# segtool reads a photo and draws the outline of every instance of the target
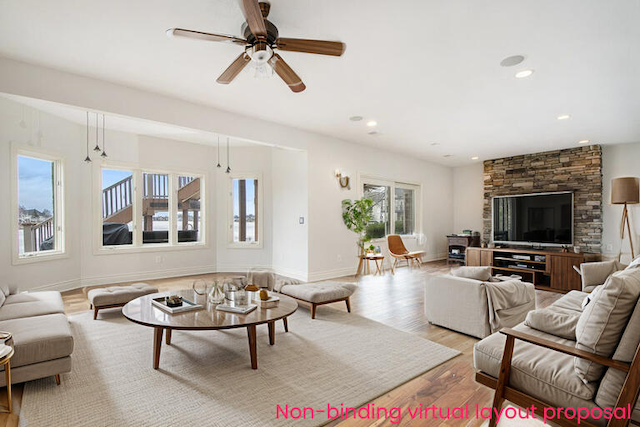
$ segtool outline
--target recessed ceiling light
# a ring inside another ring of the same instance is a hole
[[[348,119],[351,121],[360,121],[364,118],[361,116],[353,116]]]
[[[509,67],[517,65],[523,62],[525,58],[521,55],[513,55],[515,56],[510,56],[503,59],[499,64],[503,67]]]
[[[374,130],[367,133],[370,135],[376,135],[380,134],[376,131]]]
[[[515,76],[516,78],[520,79],[525,78],[531,76],[534,72],[534,70],[528,69],[527,70],[523,70],[516,73]]]
[[[477,160],[480,158],[478,156],[475,156],[471,157],[471,160]]]
[[[441,144],[437,142],[433,142],[432,144],[431,142],[431,146],[438,146]]]
[[[442,156],[446,158],[452,157],[452,155],[450,154],[446,154]]]
[[[373,120],[367,122],[367,126],[372,127],[376,126],[377,124],[377,122]]]
[[[577,142],[580,144],[586,144],[590,142],[590,140],[586,139],[585,140],[581,140]]]
[[[571,116],[567,114],[557,115],[557,120],[568,120]]]

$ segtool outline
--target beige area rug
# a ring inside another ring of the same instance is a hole
[[[24,426],[210,426],[321,425],[329,422],[323,412],[310,421],[276,419],[276,404],[327,410],[327,405],[357,407],[456,356],[459,352],[411,334],[400,331],[357,315],[326,308],[312,321],[307,310],[299,310],[289,318],[289,333],[284,333],[282,322],[277,322],[275,346],[269,346],[267,325],[258,326],[258,370],[251,370],[246,329],[219,331],[173,331],[172,346],[163,345],[159,371],[152,370],[152,329],[128,321],[118,312],[99,314],[104,319],[94,321],[89,312],[69,318],[75,340],[72,372],[62,376],[62,385],[56,386],[53,378],[26,383],[19,422]]]

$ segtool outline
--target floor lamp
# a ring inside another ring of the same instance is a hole
[[[625,232],[625,226],[629,236],[631,251],[631,256],[633,260],[635,257],[633,242],[633,235],[632,233],[627,205],[640,203],[640,180],[636,177],[621,177],[612,180],[611,201],[612,204],[617,204],[624,205],[622,216],[622,220],[620,228],[621,242],[624,238]],[[622,247],[619,252],[622,253]]]

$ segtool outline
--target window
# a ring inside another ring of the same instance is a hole
[[[391,234],[391,226],[390,197],[391,187],[386,185],[378,185],[365,183],[364,186],[363,196],[372,200],[373,202],[371,218],[366,230],[366,234],[368,238],[373,239],[385,237],[387,234]]]
[[[202,232],[204,227],[204,207],[201,189],[204,185],[204,175],[138,170],[130,168],[104,167],[101,171],[101,249],[113,249],[125,247],[134,248],[188,246],[205,243]]]
[[[394,209],[395,215],[395,234],[406,235],[412,235],[416,233],[416,219],[416,191],[415,186],[410,186],[403,184],[395,184],[395,191]]]
[[[14,203],[16,218],[15,223],[16,227],[14,261],[24,260],[30,258],[34,259],[54,255],[64,254],[63,213],[63,175],[61,159],[39,153],[17,149],[14,156],[16,185]]]
[[[170,182],[168,174],[150,173],[142,173],[143,186],[142,213],[143,229],[142,244],[156,244],[169,243],[169,206]]]
[[[261,206],[259,202],[260,198],[260,190],[258,177],[252,176],[239,176],[231,178],[231,223],[230,227],[231,231],[231,243],[239,245],[257,245],[260,241]]]
[[[371,220],[366,230],[366,235],[371,239],[384,238],[387,234],[415,235],[418,231],[417,223],[418,213],[419,186],[397,182],[363,178],[362,189],[362,196],[373,201]]]
[[[102,169],[102,236],[104,246],[129,245],[133,245],[133,202],[134,198],[133,194],[133,173],[128,170]]]
[[[200,242],[201,219],[200,210],[201,209],[200,190],[201,181],[199,177],[189,176],[178,176],[176,214],[177,220],[177,230],[178,242]]]

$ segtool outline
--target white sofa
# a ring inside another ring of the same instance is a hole
[[[484,338],[502,327],[511,327],[523,321],[529,311],[535,309],[535,289],[532,284],[516,280],[508,282],[490,282],[490,268],[478,267],[463,267],[451,272],[460,276],[451,275],[433,276],[427,279],[425,286],[424,304],[426,317],[430,323],[480,338]],[[516,291],[517,297],[498,305],[492,303],[489,291],[490,286],[497,287],[503,286]]]
[[[17,288],[11,289],[5,286],[0,286],[0,331],[12,332],[12,339],[6,344],[13,344],[15,353],[11,360],[11,371],[12,383],[19,383],[55,375],[58,384],[60,380],[59,374],[71,372],[71,355],[73,351],[74,342],[67,318],[64,312],[64,306],[60,293],[55,291],[18,293]],[[6,386],[5,376],[0,374],[0,386]]]

